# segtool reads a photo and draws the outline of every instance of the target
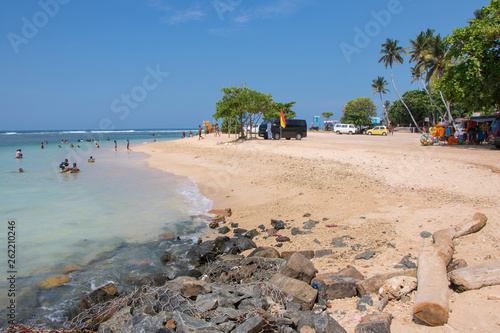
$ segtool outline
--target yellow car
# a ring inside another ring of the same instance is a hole
[[[377,126],[373,128],[366,131],[366,134],[370,135],[374,134],[386,136],[388,133],[388,128],[385,126]]]

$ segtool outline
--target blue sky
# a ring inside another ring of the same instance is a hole
[[[454,28],[463,27],[476,9],[489,4],[487,0],[419,0],[346,1],[292,0],[215,0],[203,1],[141,0],[133,1],[103,0],[61,0],[15,1],[0,1],[0,130],[74,129],[183,128],[195,127],[215,113],[215,104],[222,96],[221,87],[246,83],[249,88],[272,95],[277,102],[296,101],[295,110],[298,118],[306,119],[310,123],[315,115],[334,111],[334,119],[340,119],[343,105],[358,97],[372,97],[381,111],[380,98],[370,93],[372,80],[381,75],[388,81],[390,93],[383,98],[393,101],[397,98],[390,82],[390,70],[379,64],[381,44],[388,38],[398,39],[404,48],[420,31],[432,28],[443,35],[450,34]],[[407,56],[404,65],[395,68],[395,82],[400,93],[417,88],[415,83],[412,87]]]

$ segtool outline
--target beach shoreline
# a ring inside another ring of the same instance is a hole
[[[268,140],[256,139],[237,141],[235,136],[226,134],[216,137],[211,134],[201,141],[196,137],[148,144],[133,149],[151,155],[146,159],[150,166],[190,179],[196,183],[201,193],[213,201],[213,208],[231,208],[233,212],[226,225],[237,223],[240,228],[250,230],[262,225],[269,228],[271,219],[283,219],[289,228],[279,231],[292,240],[281,244],[280,251],[312,250],[332,249],[333,254],[312,260],[319,272],[335,272],[347,265],[353,265],[366,277],[395,270],[394,266],[406,255],[414,262],[423,245],[430,240],[420,236],[422,231],[434,232],[461,222],[479,211],[485,213],[489,221],[484,231],[468,236],[456,243],[455,259],[461,258],[473,265],[500,258],[498,217],[500,210],[500,170],[500,152],[489,146],[420,146],[418,134],[396,133],[392,136],[381,137],[357,135],[351,136],[320,132],[310,132],[308,137],[301,140]],[[472,303],[481,329],[491,330],[499,324],[492,314],[500,311],[499,303],[488,302],[490,310],[482,312],[480,301],[489,294],[500,295],[500,286],[495,286],[452,296],[453,308],[449,323],[450,327],[473,327],[466,320]],[[413,299],[407,302],[390,303],[386,310],[395,316],[392,327],[395,331],[426,332],[431,328],[413,323],[411,313]],[[340,322],[350,333],[356,325],[348,320],[357,313],[354,299],[334,300],[331,305],[346,312]],[[253,239],[258,246],[277,246],[275,237],[262,233]],[[317,222],[311,234],[291,235],[291,228],[302,228],[309,219]],[[355,255],[370,250],[377,254],[370,260],[354,260]],[[334,248],[332,238],[345,237],[347,247]],[[432,332],[446,332],[445,328],[434,328]]]

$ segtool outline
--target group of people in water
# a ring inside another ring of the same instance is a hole
[[[69,162],[68,159],[64,159],[66,160],[60,163],[59,168],[61,169],[61,173],[76,173],[80,172],[80,171],[77,166],[77,163],[73,163],[72,167],[69,166]]]

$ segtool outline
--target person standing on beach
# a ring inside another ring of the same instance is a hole
[[[204,139],[204,137],[202,135],[202,128],[200,124],[199,126],[198,133],[199,137],[199,141],[200,139]]]
[[[272,125],[270,120],[267,124],[267,129],[268,139],[271,139],[272,137],[271,127]]]
[[[130,143],[128,139],[127,140],[127,150],[130,150]]]
[[[115,151],[117,151],[117,142],[118,141],[114,140]]]

